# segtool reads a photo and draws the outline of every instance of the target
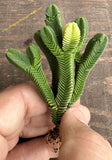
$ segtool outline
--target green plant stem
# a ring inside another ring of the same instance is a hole
[[[108,41],[108,37],[105,34],[99,33],[97,34],[91,39],[87,45],[87,46],[81,60],[80,64],[78,65],[78,69],[76,71],[76,75],[75,80],[76,78],[75,85],[72,97],[70,102],[70,106],[71,105],[77,101],[80,97],[82,94],[85,84],[87,78],[91,70],[94,66],[103,53],[104,50],[106,46]]]
[[[34,83],[38,90],[40,94],[46,103],[48,103],[51,108],[56,105],[56,104],[53,98],[53,94],[51,89],[46,78],[42,68],[40,64],[39,63],[38,68],[36,66],[36,68],[32,66],[29,66],[31,67],[27,69],[27,73],[28,75]]]
[[[55,97],[57,93],[57,92],[59,77],[59,70],[58,63],[56,58],[46,46],[42,40],[41,36],[40,35],[40,31],[38,31],[34,34],[34,38],[37,44],[43,52],[45,55],[48,61],[52,74],[52,88],[54,95]]]
[[[51,89],[46,78],[42,68],[41,65],[37,68],[31,67],[30,67],[27,72],[29,77],[30,77],[30,78],[34,83],[36,87],[39,92],[39,93],[42,97],[44,101],[48,104],[52,114],[52,120],[55,125],[57,121],[56,113],[57,111],[57,106],[53,97],[54,97]]]
[[[34,45],[30,45],[27,49],[27,53],[28,57],[23,53],[15,49],[9,49],[6,54],[7,59],[13,64],[20,69],[25,72],[25,73],[34,83],[39,93],[43,99],[49,106],[52,111],[52,119],[55,124],[56,122],[56,115],[57,107],[56,102],[55,102],[53,93],[49,85],[42,68],[40,60],[40,52],[38,48]]]
[[[57,57],[57,58],[59,65],[59,69],[60,77],[58,87],[58,92],[55,100],[57,104],[58,108],[57,112],[57,116],[58,124],[60,123],[61,119],[62,116],[67,109],[68,105],[72,95],[74,86],[74,59],[74,55],[69,53],[70,54],[66,54],[66,52],[64,56]]]

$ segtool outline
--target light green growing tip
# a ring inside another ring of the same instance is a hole
[[[63,33],[63,47],[62,47],[64,51],[70,51],[74,49],[75,49],[75,48],[78,44],[80,40],[80,30],[77,24],[78,23],[73,22],[72,23],[68,23],[64,28]]]

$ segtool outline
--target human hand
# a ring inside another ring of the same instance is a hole
[[[36,138],[27,142],[20,144],[16,145],[18,141],[19,136],[28,138],[30,137],[34,137],[42,135],[48,132],[48,130],[55,126],[51,123],[50,113],[47,106],[41,99],[35,88],[30,82],[26,84],[20,85],[14,87],[10,87],[2,92],[0,94],[0,149],[0,160],[4,160],[7,155],[7,160],[18,160],[23,159],[32,160],[36,159],[41,160],[47,160],[51,157],[55,157],[58,156],[58,153],[56,154],[52,151],[48,144],[46,144],[46,140],[43,138]],[[62,146],[60,150],[59,159],[67,160],[70,159],[81,160],[81,157],[76,157],[82,155],[82,158],[84,158],[84,155],[87,154],[87,158],[85,157],[86,160],[90,159],[92,160],[99,160],[99,157],[95,159],[96,154],[99,154],[104,147],[107,153],[107,154],[111,156],[111,148],[103,138],[95,132],[90,129],[85,125],[76,119],[75,116],[79,116],[77,118],[88,123],[90,118],[90,115],[88,109],[76,103],[72,108],[76,107],[72,111],[71,109],[67,111],[63,117],[60,129],[60,131],[62,142]],[[95,154],[96,149],[90,156],[87,144],[91,149],[95,149],[97,140],[98,140],[99,151]],[[78,113],[79,108],[83,110],[83,114]],[[77,135],[81,136],[77,140]],[[90,141],[89,143],[85,142],[86,140]],[[100,145],[101,142],[101,147]]]
[[[33,83],[25,83],[27,84],[23,84],[12,87],[9,87],[5,90],[0,93],[0,160],[23,160],[21,159],[30,160],[47,160],[51,157],[56,157],[57,155],[53,152],[52,151],[48,144],[46,144],[46,139],[41,137],[42,138],[36,138],[27,142],[19,144],[17,144],[19,137],[27,138],[40,136],[45,134],[49,131],[48,130],[54,127],[53,123],[51,122],[50,111],[48,110],[48,106],[43,102],[38,93],[36,88],[31,84]]]
[[[59,160],[101,160],[112,160],[112,149],[108,141],[107,141],[100,135],[93,130],[87,125],[90,119],[90,113],[88,109],[78,103],[76,103],[65,113],[62,119],[61,125],[60,128],[60,133],[62,144],[59,155]]]

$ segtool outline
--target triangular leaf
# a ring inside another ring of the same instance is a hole
[[[13,64],[17,66],[19,68],[24,71],[30,66],[30,62],[27,56],[23,53],[22,52],[12,48],[11,48],[7,51],[6,55],[7,59]]]
[[[63,53],[60,47],[59,47],[57,39],[55,34],[53,30],[50,26],[46,26],[42,28],[40,32],[40,33],[42,40],[49,50],[56,56],[62,55]]]
[[[33,44],[32,44],[28,46],[26,50],[26,51],[31,63],[31,65],[36,66],[40,63],[40,60],[41,58],[39,49]]]
[[[88,32],[88,22],[86,18],[82,17],[78,17],[75,21],[75,24],[76,22],[80,30],[80,40],[76,48],[76,51],[79,52],[82,48],[87,38]]]

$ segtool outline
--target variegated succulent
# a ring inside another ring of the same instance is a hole
[[[60,125],[61,118],[66,110],[74,103],[79,99],[82,94],[87,77],[93,67],[102,54],[107,44],[108,40],[107,35],[100,33],[96,34],[88,43],[83,54],[81,54],[81,50],[86,40],[88,33],[88,23],[85,17],[79,17],[73,22],[67,24],[64,28],[63,26],[60,12],[57,6],[53,4],[48,7],[46,11],[46,19],[45,21],[46,25],[42,29],[37,31],[34,35],[34,39],[39,47],[45,55],[49,63],[52,74],[52,87],[50,87],[46,78],[43,71],[41,63],[41,57],[39,49],[33,44],[29,45],[26,51],[27,55],[17,50],[12,48],[7,51],[6,56],[9,61],[26,73],[34,83],[37,89],[44,101],[48,104],[52,114],[52,120],[57,127]]]

